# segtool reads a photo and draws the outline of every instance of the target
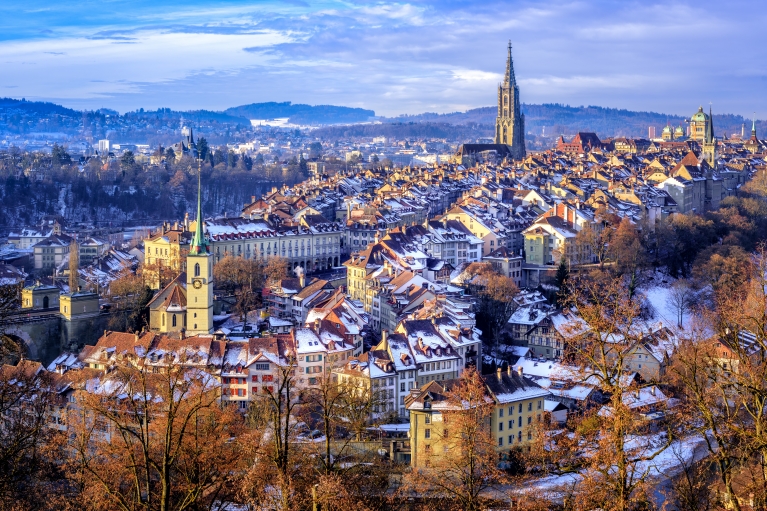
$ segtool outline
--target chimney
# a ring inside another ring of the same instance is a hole
[[[517,367],[517,373],[520,377],[523,376],[523,365],[522,367],[521,365]]]
[[[652,386],[650,390],[651,395],[654,396],[656,395],[656,387],[654,386]]]
[[[502,370],[499,366],[497,369],[497,376],[500,381],[502,378]]]
[[[256,197],[257,196],[253,195],[251,197],[251,203],[254,203],[256,201]]]
[[[184,218],[184,229],[187,233],[189,230],[189,214],[190,213],[186,212]]]
[[[320,319],[315,319],[314,322],[314,329],[316,333],[319,333],[320,329]]]
[[[512,376],[512,368],[511,364],[508,364],[507,367],[507,372],[508,376]]]

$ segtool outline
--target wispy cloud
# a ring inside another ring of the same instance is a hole
[[[362,106],[387,115],[426,111],[445,112],[493,104],[505,64],[506,40],[513,40],[515,64],[523,101],[592,104],[684,113],[701,101],[713,100],[723,109],[744,114],[756,109],[767,116],[767,100],[762,93],[767,82],[760,62],[767,61],[767,49],[748,38],[761,31],[767,17],[758,0],[680,0],[648,2],[560,0],[408,0],[398,1],[334,0],[303,1],[165,0],[134,0],[131,4],[86,0],[48,6],[8,0],[0,6],[0,62],[5,62],[0,87],[19,86],[18,94],[88,107],[109,106],[125,110],[139,107],[220,108],[256,101],[285,101]]]

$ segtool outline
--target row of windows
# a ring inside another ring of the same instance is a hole
[[[508,415],[512,415],[514,412],[514,405],[508,405]],[[533,405],[532,401],[527,403],[527,410],[528,412],[533,410]],[[543,403],[542,400],[537,400],[537,409],[541,411]],[[498,415],[500,418],[504,417],[504,409],[500,408],[498,411]],[[523,408],[523,404],[519,402],[518,407],[518,412],[522,414]]]
[[[508,438],[508,445],[513,445],[514,441],[514,435],[509,435]],[[521,442],[523,437],[522,436],[522,431],[517,432],[517,442]],[[499,437],[498,442],[499,447],[502,447],[504,445],[504,441],[503,437]],[[532,432],[528,431],[527,436],[527,440],[532,440]]]

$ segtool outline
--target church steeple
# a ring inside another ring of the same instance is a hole
[[[524,116],[521,112],[521,106],[519,94],[519,88],[516,82],[512,53],[511,40],[508,44],[506,72],[503,82],[498,86],[498,114],[496,120],[495,144],[502,144],[508,146],[508,151],[512,159],[519,160],[523,159],[525,155],[524,130]]]
[[[754,111],[754,116],[752,122],[751,138],[756,138],[756,134],[755,119],[755,113]]]
[[[197,215],[196,229],[192,240],[189,253],[193,255],[202,254],[208,254],[208,243],[204,236],[203,229],[203,220],[201,202],[201,166],[198,162],[198,192]]]
[[[707,143],[714,143],[713,117],[711,107],[710,105],[709,121],[706,126],[706,130],[704,142]]]
[[[512,45],[509,39],[508,46],[508,52],[507,61],[506,72],[504,80],[504,85],[508,87],[509,86],[516,86],[516,83],[514,70],[512,54]]]

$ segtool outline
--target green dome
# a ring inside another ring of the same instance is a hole
[[[694,121],[699,122],[703,122],[708,120],[708,115],[703,111],[702,107],[699,107],[699,110],[692,116],[691,120]]]
[[[664,133],[671,133],[672,129],[672,128],[668,125],[664,127],[662,131]]]

